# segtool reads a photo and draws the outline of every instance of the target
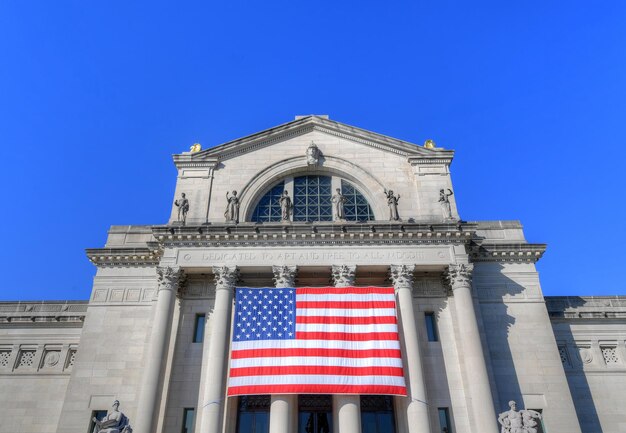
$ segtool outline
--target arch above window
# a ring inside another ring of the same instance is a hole
[[[291,216],[292,221],[333,221],[333,210],[332,197],[336,189],[340,189],[341,193],[345,198],[344,207],[344,218],[348,221],[369,221],[375,219],[371,207],[363,194],[351,182],[338,176],[316,175],[305,175],[294,177],[286,177],[266,191],[257,202],[251,215],[251,222],[281,222],[281,216],[280,197],[284,190],[291,197],[293,206]]]

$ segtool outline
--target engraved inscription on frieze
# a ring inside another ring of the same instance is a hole
[[[255,250],[229,249],[208,251],[184,249],[178,250],[178,264],[184,266],[195,265],[199,266],[218,263],[236,263],[240,265],[249,264],[262,265],[291,264],[295,265],[308,264],[331,265],[338,262],[349,264],[394,263],[445,263],[451,257],[448,248],[398,249],[385,249],[380,247],[375,249],[371,248],[329,249],[309,249],[305,250],[290,248],[271,250]]]

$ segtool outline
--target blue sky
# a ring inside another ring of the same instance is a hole
[[[167,221],[176,174],[171,158],[198,140],[205,148],[292,120],[295,114],[329,114],[332,119],[417,143],[431,137],[441,146],[457,150],[452,170],[457,202],[463,220],[520,219],[530,242],[548,243],[548,251],[538,265],[545,295],[626,294],[626,284],[621,276],[626,257],[624,245],[626,125],[626,7],[625,1],[423,2],[318,1],[314,2],[117,2],[51,1],[31,2],[6,0],[0,3],[0,142],[4,164],[0,176],[4,205],[1,214],[0,300],[88,299],[95,270],[84,254],[85,247],[103,247],[110,224],[159,224]]]

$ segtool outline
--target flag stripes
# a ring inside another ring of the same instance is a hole
[[[375,287],[317,288],[266,288],[260,289],[238,288],[235,297],[235,315],[228,390],[228,395],[310,393],[407,395],[402,365],[393,288]]]

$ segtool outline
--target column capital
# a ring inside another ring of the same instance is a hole
[[[332,265],[332,276],[333,282],[336,287],[345,287],[354,285],[355,281],[356,267],[355,265]]]
[[[272,268],[274,277],[273,279],[276,287],[295,287],[295,280],[297,272],[297,266],[274,265]]]
[[[179,267],[164,266],[164,267],[156,267],[158,282],[158,291],[165,290],[171,290],[177,292],[179,288],[184,284],[185,279],[185,275],[183,270]]]
[[[215,266],[212,269],[215,277],[215,281],[216,291],[221,290],[228,290],[232,291],[235,287],[240,275],[239,268],[236,266]]]
[[[400,289],[407,289],[412,290],[414,281],[414,273],[415,265],[390,265],[390,278],[393,284],[396,291]]]
[[[460,287],[470,287],[471,285],[473,269],[474,268],[473,264],[450,264],[446,269],[443,276],[444,282],[449,287],[453,290]]]

